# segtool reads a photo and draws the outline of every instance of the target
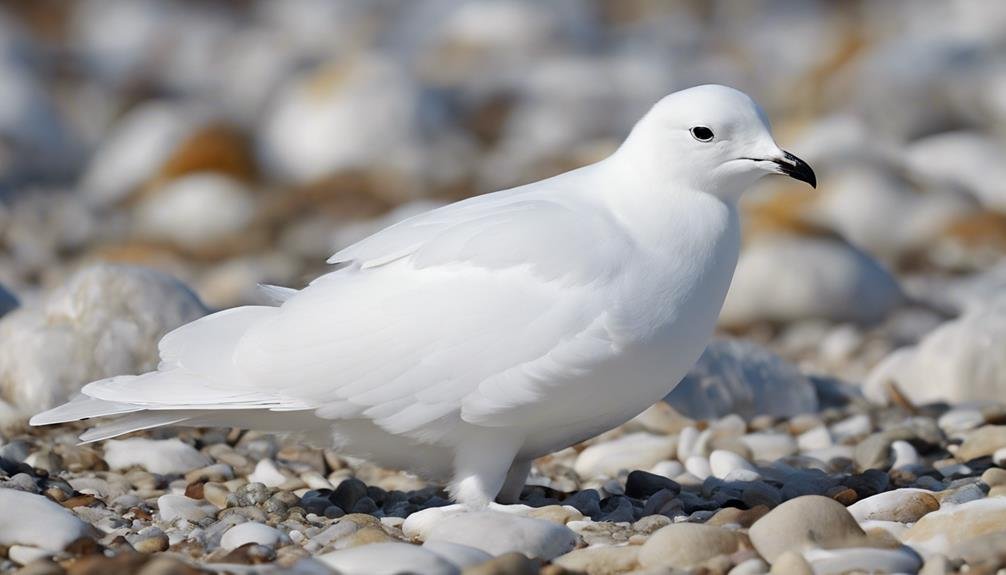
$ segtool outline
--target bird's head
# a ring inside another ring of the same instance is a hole
[[[766,174],[783,174],[816,187],[816,177],[810,166],[792,154],[781,149],[774,141],[765,113],[749,96],[735,89],[719,85],[702,85],[670,94],[658,102],[637,124],[621,150],[642,168],[659,175],[672,183],[734,199],[746,188]]]

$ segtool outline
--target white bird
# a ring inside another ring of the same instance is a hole
[[[764,113],[749,96],[725,86],[705,85],[674,93],[661,100],[637,123],[619,150],[600,162],[535,183],[462,201],[407,219],[336,253],[328,262],[343,266],[318,278],[300,291],[274,287],[278,306],[244,306],[209,315],[168,333],[159,344],[161,362],[156,371],[90,382],[77,399],[31,418],[34,426],[110,415],[118,418],[85,432],[80,439],[89,442],[162,425],[229,426],[280,432],[301,432],[328,442],[341,452],[448,483],[455,501],[474,508],[517,499],[533,459],[584,440],[623,423],[665,396],[697,360],[710,338],[737,261],[740,239],[737,202],[742,192],[765,173],[782,173],[815,185],[811,168],[775,144]]]

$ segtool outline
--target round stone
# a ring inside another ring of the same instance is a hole
[[[677,523],[662,528],[654,533],[642,546],[639,552],[639,564],[646,569],[661,566],[672,566],[678,568],[689,568],[694,567],[709,559],[737,551],[739,544],[739,538],[734,532],[724,528],[694,523]]]
[[[865,534],[856,521],[843,505],[827,497],[815,495],[807,495],[792,499],[778,506],[753,524],[748,534],[756,550],[771,563],[784,552],[789,550],[800,551],[811,547],[838,543],[865,537]]]

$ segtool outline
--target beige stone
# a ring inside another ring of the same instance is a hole
[[[976,500],[931,513],[923,517],[903,535],[903,541],[911,546],[923,549],[929,553],[941,553],[950,555],[965,543],[980,537],[996,534],[1006,534],[1006,498],[996,497]]]
[[[906,488],[880,493],[857,502],[847,509],[856,520],[861,522],[867,520],[895,521],[903,523],[913,523],[923,516],[940,508],[939,500],[931,493],[925,490]]]
[[[801,554],[793,551],[787,551],[780,554],[772,564],[770,572],[773,575],[815,575],[810,565]]]
[[[958,459],[965,461],[985,456],[991,455],[1000,448],[1006,447],[1006,425],[986,425],[967,434],[964,441],[960,446],[956,454]]]
[[[553,563],[567,569],[578,572],[583,572],[589,575],[610,575],[628,572],[638,568],[639,546],[624,546],[622,547],[598,547],[579,549],[570,552],[555,559]]]
[[[1006,469],[993,467],[988,469],[982,474],[981,479],[984,483],[990,487],[994,487],[1004,485],[1006,485]]]
[[[529,517],[545,520],[564,525],[570,521],[576,521],[584,519],[584,515],[571,506],[555,505],[549,505],[533,509],[526,514]]]
[[[843,544],[859,539],[865,538],[865,534],[851,514],[839,503],[827,497],[811,495],[794,498],[781,504],[753,524],[748,533],[755,549],[767,560],[773,563],[785,550],[801,551],[810,547]]]
[[[737,551],[740,540],[736,533],[727,529],[703,524],[685,523],[677,523],[662,528],[654,533],[641,548],[639,555],[639,562],[642,567],[672,566],[679,568],[688,568],[696,566],[712,558]]]

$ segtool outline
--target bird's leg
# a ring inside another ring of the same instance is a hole
[[[495,498],[503,486],[509,470],[521,443],[503,435],[499,430],[479,430],[468,437],[457,449],[454,461],[454,477],[447,489],[453,499],[471,509],[485,509]]]
[[[502,487],[496,499],[499,503],[508,504],[517,503],[531,468],[531,460],[514,460],[507,474]]]

